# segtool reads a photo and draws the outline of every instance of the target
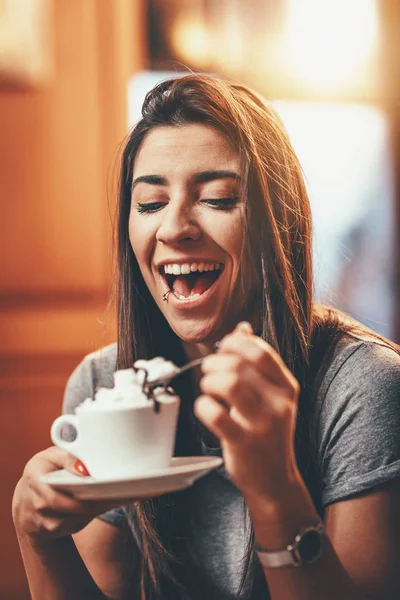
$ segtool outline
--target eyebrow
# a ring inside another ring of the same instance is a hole
[[[194,178],[194,182],[198,184],[213,181],[219,179],[228,178],[233,179],[240,182],[240,176],[236,172],[227,170],[208,170],[210,171],[199,172]]]
[[[226,170],[209,170],[198,173],[194,177],[194,183],[199,184],[225,178],[229,178],[239,182],[241,179],[237,172]],[[136,185],[142,182],[152,185],[168,185],[168,182],[166,178],[158,175],[145,175],[137,177],[133,180],[132,185],[132,191]]]

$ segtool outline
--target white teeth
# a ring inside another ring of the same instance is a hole
[[[191,272],[200,272],[200,273],[209,271],[218,270],[223,268],[223,263],[207,263],[201,262],[199,263],[185,263],[181,265],[176,263],[174,264],[168,264],[163,266],[164,273],[173,275],[188,274]]]
[[[191,270],[189,264],[183,264],[181,267],[181,273],[184,274],[189,274]]]
[[[194,298],[200,297],[201,294],[199,293],[194,293],[196,294],[190,294],[192,295],[189,297]]]

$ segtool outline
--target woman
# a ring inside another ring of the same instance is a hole
[[[190,75],[158,85],[146,96],[142,119],[129,136],[122,160],[118,234],[119,272],[118,295],[118,348],[115,344],[85,358],[68,383],[63,410],[70,412],[99,385],[111,385],[114,368],[130,367],[136,358],[163,356],[181,364],[199,355],[207,355],[200,372],[175,386],[182,399],[175,455],[223,454],[225,466],[198,481],[192,489],[147,500],[123,499],[107,503],[80,501],[53,491],[38,481],[40,474],[59,468],[73,469],[73,459],[55,447],[38,454],[28,463],[14,495],[13,514],[33,598],[57,600],[69,598],[157,599],[240,598],[283,600],[399,598],[400,476],[400,361],[397,348],[337,312],[313,305],[312,293],[310,209],[299,165],[280,121],[258,96],[246,88],[203,75]],[[213,354],[214,343],[220,339],[219,351]]]

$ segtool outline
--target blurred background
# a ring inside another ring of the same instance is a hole
[[[144,94],[157,82],[171,75],[179,76],[191,70],[219,74],[248,84],[264,95],[279,111],[303,167],[314,216],[315,291],[317,299],[341,308],[384,335],[400,343],[399,303],[400,159],[400,2],[394,0],[153,0],[0,0],[0,242],[0,307],[1,497],[0,600],[28,600],[29,594],[12,525],[10,508],[13,490],[29,457],[50,444],[49,426],[60,412],[63,391],[68,375],[85,354],[116,339],[113,311],[109,301],[112,284],[112,228],[121,144],[130,127],[138,120]]]

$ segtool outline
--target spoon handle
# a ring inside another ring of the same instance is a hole
[[[179,370],[171,379],[178,376],[182,373],[201,364],[205,357],[205,356],[198,358],[191,361],[179,369]],[[220,346],[221,342],[217,341],[213,346],[213,350],[214,352],[218,350]]]
[[[161,378],[157,380],[151,382],[152,386],[160,384],[161,385],[168,385],[172,380],[188,370],[197,366],[201,364],[205,357],[205,356],[198,358],[193,360],[189,362],[182,367],[180,367],[178,371],[171,377],[163,379]],[[214,352],[218,350],[220,346],[220,342],[219,341],[214,344],[213,348]]]
[[[186,364],[182,367],[179,370],[172,378],[176,377],[182,373],[201,364],[204,359],[204,357],[200,357],[200,358],[195,359]]]

